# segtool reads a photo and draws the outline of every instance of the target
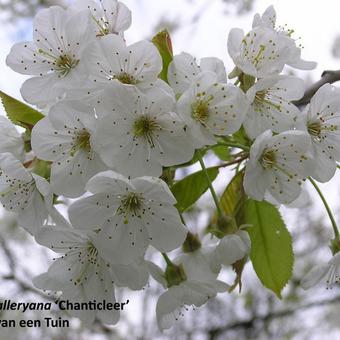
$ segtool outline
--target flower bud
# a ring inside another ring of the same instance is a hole
[[[166,269],[165,272],[165,280],[166,278],[168,288],[169,288],[175,285],[179,285],[181,282],[186,281],[187,278],[182,265],[183,264],[177,265],[173,264],[168,264]]]
[[[217,226],[218,230],[224,235],[222,237],[228,234],[234,234],[238,229],[236,221],[234,217],[225,215],[224,214],[218,218],[217,222]]]
[[[193,234],[189,232],[188,231],[187,237],[182,247],[184,253],[188,253],[193,252],[201,248],[201,243],[199,238],[197,234]]]
[[[340,238],[338,237],[336,237],[330,241],[330,248],[332,252],[333,256],[334,255],[339,252],[340,252]]]

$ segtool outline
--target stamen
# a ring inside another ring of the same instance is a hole
[[[131,75],[125,72],[122,72],[121,74],[111,77],[111,79],[116,79],[122,83],[125,84],[135,85],[138,84],[139,81],[136,79]]]
[[[260,162],[261,164],[265,169],[272,168],[275,166],[276,156],[274,151],[269,149],[270,150],[265,150],[262,155]]]
[[[125,195],[121,198],[121,203],[117,210],[118,215],[119,214],[123,214],[125,218],[124,223],[127,224],[128,222],[128,216],[130,213],[135,214],[133,215],[138,216],[144,204],[144,198],[140,193],[130,192],[129,194]]]
[[[192,118],[204,125],[207,123],[210,114],[209,103],[213,98],[212,94],[211,96],[208,97],[203,99],[200,99],[194,103],[192,105],[191,110]],[[205,95],[205,93],[198,93],[197,96],[199,98]]]
[[[73,69],[79,64],[79,60],[72,57],[66,54],[65,55],[58,56],[60,57],[56,60],[55,70],[59,73],[61,77],[67,76],[71,71]]]
[[[142,115],[144,116],[141,116],[134,122],[133,129],[134,136],[139,138],[143,138],[149,143],[151,147],[155,147],[154,141],[154,137],[155,131],[159,130],[160,126],[155,119],[146,115]]]
[[[278,104],[273,103],[273,102],[268,99],[268,91],[264,90],[260,91],[259,91],[256,93],[254,101],[256,105],[261,105],[266,104],[280,111],[281,110],[281,106]]]
[[[90,134],[87,130],[80,132],[76,137],[76,139],[70,151],[70,155],[73,156],[74,156],[77,151],[82,150],[88,152],[92,151],[91,150],[90,138]]]

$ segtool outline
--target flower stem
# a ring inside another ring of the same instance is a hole
[[[222,210],[220,206],[218,198],[214,189],[210,178],[205,165],[203,159],[201,152],[198,150],[197,152],[199,161],[203,171],[205,174],[206,178],[208,182],[209,188],[213,198],[214,202],[216,206],[217,210],[219,216],[222,216]]]
[[[223,163],[217,166],[218,168],[225,167],[226,167],[237,164],[239,165],[240,163],[248,158],[248,155],[244,155],[234,160],[229,162]]]
[[[335,238],[339,238],[340,237],[339,232],[335,219],[331,210],[327,202],[320,189],[314,180],[310,177],[309,176],[309,180],[312,184],[318,193],[325,207],[331,222],[335,236]]]
[[[167,265],[170,265],[168,266],[172,265],[172,263],[170,259],[169,258],[166,253],[161,253]]]
[[[224,142],[219,144],[224,145],[237,148],[241,149],[245,151],[249,151],[250,149],[251,148],[245,145],[241,144],[240,144],[236,142],[228,141],[224,140]]]

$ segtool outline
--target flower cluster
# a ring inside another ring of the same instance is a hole
[[[276,27],[276,15],[272,6],[262,15],[255,15],[252,29],[246,34],[238,29],[231,30],[228,39],[228,51],[235,65],[228,77],[223,61],[213,57],[197,60],[185,52],[173,57],[169,41],[166,46],[172,60],[166,69],[166,76],[159,77],[165,66],[156,44],[146,41],[127,44],[123,33],[131,25],[131,13],[125,5],[115,0],[80,0],[66,9],[55,6],[40,11],[34,19],[33,42],[16,43],[7,59],[8,66],[20,73],[34,76],[23,83],[21,92],[24,99],[44,112],[45,117],[29,128],[28,148],[10,122],[2,118],[0,136],[0,199],[6,209],[18,212],[20,224],[35,236],[36,241],[61,255],[44,274],[35,279],[36,287],[61,293],[69,300],[86,301],[103,299],[114,300],[115,286],[140,291],[147,283],[150,275],[166,289],[158,301],[156,310],[159,328],[168,328],[182,315],[183,307],[192,305],[199,307],[218,293],[228,291],[231,287],[217,278],[224,267],[247,259],[251,246],[246,226],[237,226],[234,217],[224,216],[217,205],[219,215],[209,239],[200,239],[197,233],[189,231],[179,211],[172,190],[175,170],[199,160],[207,175],[202,155],[215,145],[244,151],[232,155],[239,164],[237,171],[244,172],[243,184],[246,195],[256,200],[270,200],[286,205],[298,197],[305,179],[310,176],[319,181],[328,181],[335,173],[336,161],[340,161],[340,96],[335,88],[328,84],[319,89],[303,113],[293,103],[304,95],[303,80],[281,73],[286,65],[302,69],[312,69],[316,63],[301,60],[301,50],[292,36],[292,31]],[[118,322],[120,314],[107,311],[77,312],[76,316],[87,321],[97,319],[110,324]],[[163,270],[147,259],[152,248],[160,252],[167,262]],[[57,208],[58,196],[76,199],[68,209],[68,216],[64,217]],[[166,253],[176,250],[177,257],[171,261]],[[237,78],[232,85],[227,78]],[[242,134],[243,144],[237,139]]]

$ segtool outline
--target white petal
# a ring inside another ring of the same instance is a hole
[[[15,71],[22,74],[34,75],[47,74],[49,71],[51,66],[47,62],[47,61],[42,55],[38,53],[35,44],[31,42],[22,42],[14,45],[11,49],[10,53],[7,57],[6,64],[10,67]]]
[[[116,285],[119,286],[127,287],[133,290],[139,290],[143,288],[147,283],[149,275],[145,261],[141,259],[129,265],[111,264],[111,266]]]
[[[334,159],[323,145],[317,141],[312,142],[314,154],[313,152],[313,165],[311,168],[311,176],[315,179],[320,182],[328,182],[334,175],[336,171],[337,167],[336,163]]]
[[[148,236],[141,219],[137,218],[129,217],[127,223],[126,223],[124,216],[116,216],[103,226],[97,237],[96,244],[101,255],[104,258],[108,261],[114,264],[123,264],[127,265],[132,263],[142,256],[143,256],[148,245]]]
[[[326,275],[330,268],[330,266],[326,264],[322,264],[314,267],[304,276],[301,282],[301,284],[302,288],[306,290],[318,284]]]
[[[196,61],[190,54],[182,52],[181,54],[174,56],[173,60],[170,64],[168,70],[168,79],[169,83],[177,95],[178,94],[182,94],[190,85],[194,77],[198,75],[200,71],[196,62]]]
[[[118,207],[119,203],[111,198],[113,196],[105,193],[99,193],[92,196],[84,198],[80,200],[75,202],[70,206],[69,211],[69,216],[71,221],[74,226],[80,229],[97,229],[109,218],[114,215]]]
[[[227,44],[228,48],[228,52],[232,59],[237,58],[240,53],[240,49],[243,37],[244,37],[244,31],[238,28],[234,28],[230,30],[228,37],[228,42]]]
[[[35,236],[36,241],[40,244],[45,246],[56,252],[66,254],[70,246],[78,245],[80,243],[87,243],[86,239],[81,237],[79,233],[74,230],[70,229],[52,226],[46,226],[39,229]]]
[[[110,170],[108,171],[101,172],[89,180],[86,187],[88,191],[92,192],[93,194],[108,193],[112,193],[116,195],[120,195],[125,193],[128,191],[133,191],[136,189],[127,178],[120,174],[116,172]]]
[[[23,84],[21,88],[21,94],[24,99],[29,103],[42,107],[55,103],[63,94],[64,90],[55,88],[55,84],[57,79],[56,75],[52,73],[41,77],[36,77],[26,80]]]
[[[227,82],[227,77],[225,67],[223,61],[217,58],[211,57],[201,58],[200,67],[202,72],[206,71],[210,71],[216,73],[217,75],[217,81],[220,82]]]
[[[161,206],[156,203],[152,203],[150,212],[147,210],[144,215],[144,218],[146,222],[146,226],[150,239],[150,244],[154,246],[157,249],[162,252],[167,252],[175,249],[181,246],[185,239],[187,234],[187,230],[181,222],[177,209],[171,206],[163,205]]]
[[[177,319],[178,319],[179,311],[183,303],[183,289],[179,286],[174,286],[160,296],[157,302],[156,308],[156,312],[158,327],[162,330],[171,328]]]
[[[127,47],[129,51],[131,51],[130,55],[129,66],[127,72],[134,75],[136,79],[142,82],[155,81],[158,75],[162,69],[162,60],[160,55],[156,47],[151,42],[145,41],[141,41]]]
[[[241,259],[246,255],[247,249],[244,243],[241,238],[237,235],[228,235],[223,237],[220,242],[216,249],[216,254],[217,260],[221,263],[225,265],[230,265]]]
[[[158,178],[150,177],[140,177],[132,180],[131,182],[138,192],[143,193],[143,196],[148,200],[152,200],[153,202],[175,204],[176,200],[170,190],[166,183]]]

